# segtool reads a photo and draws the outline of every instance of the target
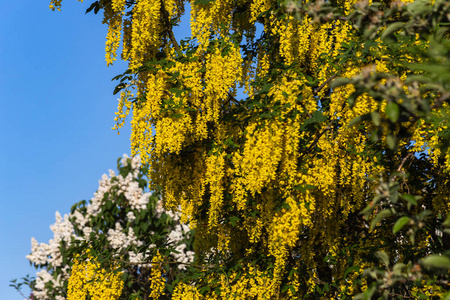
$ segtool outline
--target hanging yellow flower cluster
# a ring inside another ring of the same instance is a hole
[[[150,282],[151,282],[150,289],[150,293],[149,297],[152,299],[159,299],[160,295],[164,295],[164,291],[165,281],[163,275],[163,269],[162,264],[163,260],[159,252],[157,252],[157,254],[153,257],[152,262]]]
[[[50,9],[54,11],[55,9],[59,11],[61,10],[60,7],[61,9],[61,4],[62,0],[51,0],[49,7]],[[79,2],[83,2],[83,0],[78,0]]]
[[[173,300],[199,300],[202,298],[200,294],[197,289],[193,286],[192,285],[188,285],[182,282],[180,282],[175,288],[172,297]]]
[[[92,299],[107,300],[114,300],[119,299],[123,288],[123,282],[121,279],[121,273],[112,271],[108,272],[104,269],[100,269],[100,266],[93,256],[89,256],[88,260],[84,261],[80,261],[76,258],[72,267],[71,274],[69,280],[67,300],[85,300],[87,296]]]
[[[122,17],[124,13],[123,10],[125,6],[125,1],[119,1],[115,0],[117,1],[112,1],[111,5],[105,6],[104,9],[104,16],[103,23],[108,25],[107,39],[106,44],[105,50],[106,56],[106,61],[108,66],[112,64],[116,59],[117,54],[116,53],[120,45],[122,28]]]

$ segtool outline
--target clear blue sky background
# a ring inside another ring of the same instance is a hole
[[[1,212],[0,223],[0,300],[15,300],[24,299],[8,284],[11,279],[35,274],[36,270],[30,266],[26,257],[31,251],[31,237],[35,237],[38,241],[47,243],[53,236],[49,226],[55,222],[55,212],[68,213],[72,204],[84,199],[90,199],[97,188],[101,175],[116,167],[116,159],[126,153],[130,154],[129,127],[122,130],[120,136],[112,129],[118,99],[112,93],[116,83],[110,79],[125,70],[125,63],[117,62],[113,67],[107,67],[104,58],[104,44],[107,27],[101,23],[102,15],[84,14],[92,1],[87,0],[83,3],[72,0],[64,0],[61,12],[53,12],[48,8],[49,0],[2,1],[3,14],[0,23],[0,195]],[[189,28],[179,28],[176,36],[187,36]]]

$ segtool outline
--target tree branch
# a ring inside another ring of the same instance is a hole
[[[326,132],[332,128],[330,127],[335,120],[330,120],[330,121],[327,125],[324,130],[323,130],[317,135],[315,139],[306,150],[299,158],[299,160],[302,160],[304,156],[308,154],[312,149],[314,147],[315,147],[322,135]]]
[[[176,51],[177,52],[181,52],[181,49],[175,37],[170,24],[169,15],[165,7],[165,2],[162,0],[161,3],[161,15],[163,16],[164,24],[164,25],[169,36],[169,38],[173,45]]]
[[[196,264],[185,263],[174,261],[167,261],[159,262],[147,261],[135,262],[137,263],[126,261],[127,260],[115,259],[115,261],[117,261],[126,265],[131,266],[143,265],[156,264],[164,265],[165,264],[177,264],[190,266],[198,268],[204,268],[204,266],[194,265]]]
[[[334,74],[325,81],[317,88],[314,90],[314,94],[316,94],[316,95],[327,85],[338,75],[336,74]]]

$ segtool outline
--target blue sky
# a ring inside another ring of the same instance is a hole
[[[50,0],[23,0],[19,1],[4,1],[2,18],[0,18],[0,131],[0,203],[2,208],[0,222],[0,300],[15,300],[24,299],[8,284],[11,279],[36,274],[25,257],[31,252],[31,237],[46,243],[53,236],[49,226],[55,222],[55,212],[68,213],[72,204],[84,199],[90,199],[97,188],[99,177],[109,169],[115,169],[117,158],[125,153],[130,153],[129,126],[122,130],[120,136],[112,129],[118,98],[112,94],[115,84],[110,78],[126,70],[125,64],[121,61],[107,68],[104,57],[106,25],[101,24],[102,16],[91,13],[85,15],[85,11],[92,1],[78,2],[74,0],[63,1],[62,12],[52,12],[48,7]],[[178,35],[187,28],[178,28]]]

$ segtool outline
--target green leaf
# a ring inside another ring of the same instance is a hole
[[[304,185],[299,185],[292,187],[296,190],[299,190],[304,193],[305,192],[307,191],[305,190],[309,190],[317,188],[317,186],[306,184]]]
[[[396,222],[393,227],[393,233],[395,234],[403,228],[411,219],[409,217],[405,216],[399,218]]]
[[[390,24],[384,31],[381,36],[382,41],[383,40],[388,39],[397,31],[401,29],[404,25],[404,23],[402,22],[397,22]]]
[[[392,213],[389,209],[385,209],[378,213],[372,221],[370,226],[370,230],[374,230],[372,229],[380,222],[384,219],[392,215]]]
[[[380,126],[380,116],[379,112],[374,111],[370,113],[373,124],[377,126]]]
[[[401,275],[402,271],[406,266],[406,264],[402,263],[398,263],[393,266],[393,271],[394,275],[398,275],[397,276]]]
[[[370,135],[372,141],[376,143],[377,141],[378,143],[379,137],[378,130],[374,130],[371,135],[371,137]]]
[[[344,274],[343,278],[346,279],[347,275],[352,272],[355,271],[359,270],[359,266],[354,266],[356,265],[352,266],[346,269],[345,273]]]
[[[235,216],[231,216],[230,218],[230,222],[232,226],[236,226],[237,222],[241,221],[240,220],[239,218]]]
[[[445,296],[444,300],[450,300],[450,292],[448,292]]]
[[[447,216],[447,217],[445,221],[444,221],[442,225],[448,227],[450,227],[450,214],[448,215]]]
[[[386,267],[389,267],[389,257],[387,253],[381,251],[377,251],[375,254]]]
[[[98,13],[100,9],[100,5],[97,5],[94,10],[94,14],[97,14]]]
[[[323,115],[323,113],[319,111],[314,111],[312,114],[312,116],[315,122],[321,123],[327,120],[327,117]]]
[[[389,149],[394,150],[396,146],[396,137],[394,135],[390,134],[389,133],[386,137],[386,142],[389,148]]]
[[[199,290],[200,294],[202,294],[206,292],[209,292],[211,288],[209,287],[211,286],[205,286],[199,289],[201,290]]]
[[[365,297],[363,293],[359,293],[361,294],[358,294],[352,299],[356,300],[365,299]]]
[[[114,90],[113,93],[115,95],[127,86],[125,85],[127,84],[121,83],[117,85]]]
[[[171,115],[170,114],[170,118],[179,118],[184,116],[184,115],[180,113],[176,113]]]
[[[346,85],[350,83],[350,79],[349,78],[345,78],[341,77],[342,78],[338,78],[334,79],[330,85],[330,87],[332,90],[337,88],[338,87]]]
[[[399,116],[399,106],[394,102],[389,102],[386,106],[386,114],[391,121],[395,123],[398,120]]]
[[[350,127],[359,123],[364,122],[362,121],[367,121],[372,119],[372,117],[371,113],[366,113],[368,114],[361,115],[356,117],[349,122],[348,127]]]
[[[450,269],[450,258],[446,256],[435,255],[431,255],[423,259],[423,263],[426,267],[430,267],[446,269]]]
[[[95,8],[99,6],[99,2],[97,0],[96,2],[92,3],[90,7],[87,9],[85,13],[87,14],[88,13],[94,9]]]
[[[290,209],[291,208],[289,204],[285,202],[283,202],[282,207],[287,210],[288,209]]]
[[[407,201],[408,201],[407,208],[408,206],[408,210],[410,209],[411,205],[417,206],[417,201],[416,197],[415,197],[411,195],[401,195],[401,197]]]

